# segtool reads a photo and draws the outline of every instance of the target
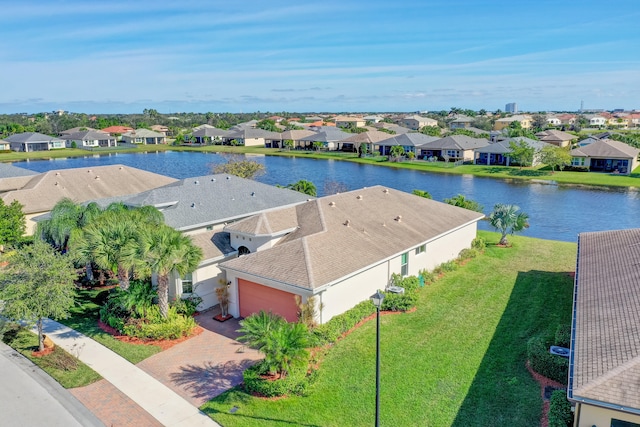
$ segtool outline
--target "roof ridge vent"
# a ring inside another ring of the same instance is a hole
[[[60,172],[56,172],[55,175],[58,176],[60,175]]]
[[[227,176],[226,179],[229,180],[232,178],[229,176]]]
[[[348,218],[344,223],[345,226],[350,227],[351,222]]]
[[[402,222],[402,217],[403,216],[399,215],[395,218],[395,221],[400,222]]]
[[[329,206],[331,207],[335,207],[336,205],[337,204],[333,201],[331,201],[330,203],[329,201]]]
[[[362,195],[358,195],[357,194],[356,199],[361,200],[363,199],[363,196]]]
[[[256,193],[252,191],[251,194],[252,198],[253,196],[254,198]]]
[[[95,180],[99,180],[100,178],[99,174],[98,176],[97,174],[94,178]]]
[[[197,180],[195,180],[194,183],[195,185],[199,185],[199,181]]]
[[[383,191],[383,193],[388,194],[389,192],[389,191],[386,187]]]
[[[191,204],[191,208],[195,208],[195,206],[196,206],[194,202],[192,203]]]

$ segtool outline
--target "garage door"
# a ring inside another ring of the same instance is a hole
[[[239,293],[240,317],[246,317],[261,310],[271,311],[284,317],[287,321],[292,322],[297,321],[297,308],[294,294],[275,289],[238,278]]]

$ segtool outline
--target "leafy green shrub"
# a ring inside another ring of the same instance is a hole
[[[162,317],[157,306],[153,306],[148,312],[146,318],[140,319],[131,318],[125,324],[122,332],[128,336],[144,339],[161,340],[176,339],[185,336],[189,336],[197,325],[195,321],[192,317],[179,314],[173,306],[169,308],[168,315],[166,319]]]
[[[458,256],[458,259],[462,261],[470,259],[477,257],[479,253],[477,249],[473,248],[466,248],[462,250],[461,250]]]
[[[570,348],[571,334],[571,324],[560,324],[557,328],[555,334],[555,345],[567,348]]]
[[[458,266],[458,264],[453,261],[450,261],[443,263],[439,266],[442,270],[444,272],[451,272],[457,270]]]
[[[289,394],[303,395],[307,389],[311,381],[315,377],[314,375],[308,376],[304,368],[298,368],[291,370],[287,376],[276,379],[266,376],[269,370],[266,368],[264,363],[261,362],[246,369],[243,373],[244,387],[247,392],[266,397],[274,397]]]
[[[548,417],[548,427],[566,427],[572,425],[573,415],[571,411],[571,404],[567,399],[565,390],[555,390],[551,396]]]
[[[481,252],[486,248],[486,240],[480,237],[477,237],[473,239],[471,246],[472,248],[477,250]]]
[[[319,345],[336,342],[342,335],[350,330],[358,323],[372,314],[376,312],[375,307],[369,299],[358,304],[354,307],[347,311],[330,319],[327,323],[320,325],[313,330],[314,337]]]
[[[173,301],[171,305],[176,309],[177,313],[182,314],[186,316],[192,316],[198,311],[197,309],[198,305],[202,302],[202,298],[198,295],[193,292],[189,297],[185,298],[179,298]]]
[[[390,311],[407,311],[411,309],[416,306],[417,300],[417,296],[415,292],[406,292],[402,294],[386,292],[385,297],[382,303],[381,310]]]
[[[390,280],[390,286],[396,286],[401,287],[405,289],[405,291],[410,292],[418,290],[420,286],[420,282],[419,278],[415,276],[411,276],[403,277],[399,274],[393,273]]]
[[[554,355],[549,352],[550,343],[545,340],[541,337],[532,337],[527,344],[527,350],[528,358],[531,368],[536,372],[546,377],[566,385],[567,384],[568,368],[569,362],[567,358]]]

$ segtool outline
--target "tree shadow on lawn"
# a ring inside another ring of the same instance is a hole
[[[562,272],[533,271],[519,272],[508,302],[472,383],[452,425],[458,427],[474,425],[481,426],[526,426],[539,425],[542,409],[539,386],[526,369],[527,349],[527,342],[531,337],[539,335],[553,335],[558,325],[562,323],[570,323],[573,286],[572,273]]]
[[[191,397],[200,401],[201,405],[242,382],[243,378],[242,372],[247,368],[254,364],[254,360],[247,359],[240,361],[230,361],[220,364],[215,364],[208,362],[203,365],[189,365],[181,366],[179,372],[169,374],[171,382],[188,392]]]

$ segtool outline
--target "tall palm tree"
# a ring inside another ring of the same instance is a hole
[[[317,190],[315,185],[313,182],[306,180],[300,180],[296,182],[288,185],[287,188],[291,189],[295,191],[315,197],[317,194]]]
[[[158,302],[161,315],[166,318],[168,314],[168,300],[169,276],[173,270],[181,276],[194,271],[202,259],[203,255],[202,250],[193,243],[191,238],[166,225],[144,227],[141,231],[139,244],[142,252],[144,261],[148,264],[151,271],[157,273],[158,295]]]
[[[507,234],[513,234],[529,227],[528,218],[528,214],[522,212],[518,212],[520,208],[516,205],[502,204],[496,204],[493,211],[489,216],[489,222],[495,229],[501,232],[501,238],[499,242],[500,245],[508,245]]]

